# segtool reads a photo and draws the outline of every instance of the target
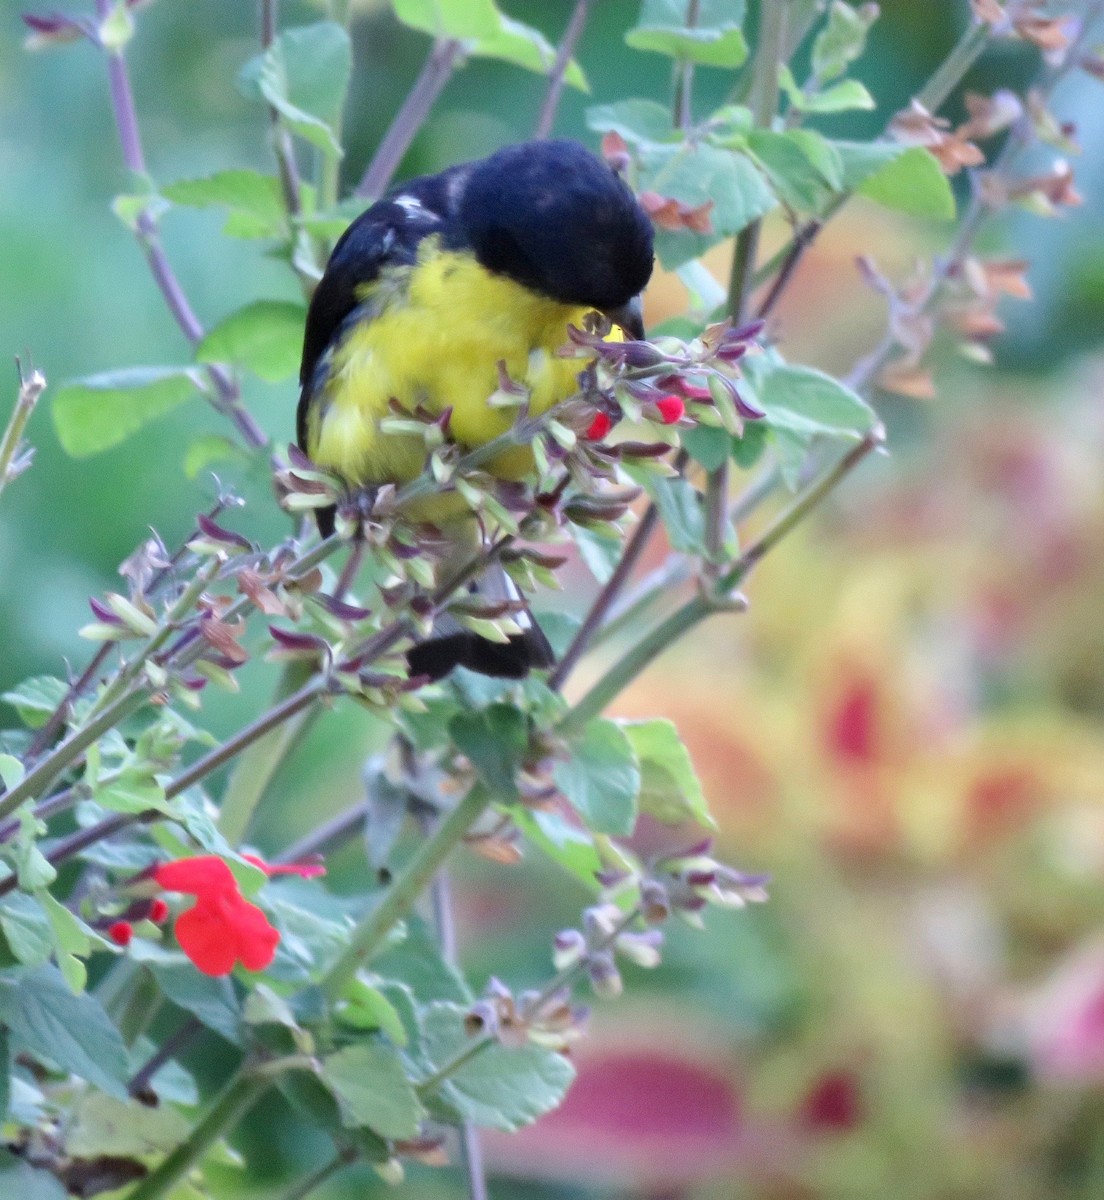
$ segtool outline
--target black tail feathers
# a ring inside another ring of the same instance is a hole
[[[412,675],[438,680],[459,666],[487,676],[510,679],[523,679],[531,670],[551,667],[555,660],[551,647],[542,632],[534,623],[530,628],[502,643],[492,641],[467,630],[432,636],[407,652],[407,662]]]

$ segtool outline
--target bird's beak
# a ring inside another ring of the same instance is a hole
[[[625,304],[616,308],[603,310],[605,315],[616,325],[620,327],[631,339],[642,340],[646,337],[643,319],[641,298],[636,296]]]

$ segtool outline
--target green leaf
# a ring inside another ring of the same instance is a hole
[[[708,471],[714,471],[727,461],[732,449],[734,439],[724,428],[699,424],[680,433],[682,447],[690,454],[692,458]]]
[[[128,1056],[122,1038],[99,1002],[86,992],[76,996],[70,991],[58,969],[50,965],[45,965],[20,977],[18,983],[0,981],[0,1015],[8,1025],[15,1041],[22,1050],[56,1064],[62,1070],[72,1072],[110,1095],[125,1099],[128,1070]]]
[[[773,427],[805,437],[821,434],[859,438],[876,424],[877,416],[867,403],[852,390],[831,376],[812,368],[773,362],[765,355],[744,361],[744,385],[753,388],[758,405],[764,410],[767,423]]]
[[[718,828],[710,812],[688,752],[674,724],[666,718],[635,722],[622,722],[622,727],[639,760],[641,772],[640,809],[663,822],[673,825],[692,819],[708,830]]]
[[[0,777],[5,789],[10,790],[20,784],[25,777],[26,772],[21,760],[10,754],[0,754]]]
[[[215,462],[240,461],[248,457],[245,451],[226,436],[218,434],[210,434],[199,437],[190,444],[185,454],[182,465],[188,479],[193,480],[205,469]]]
[[[651,157],[649,168],[641,172],[641,191],[653,191],[694,208],[712,201],[710,215],[713,233],[660,229],[656,230],[656,250],[662,265],[670,270],[700,256],[714,244],[736,233],[777,205],[777,200],[762,173],[745,155],[702,143],[663,148]]]
[[[392,0],[392,7],[399,21],[410,27],[433,36],[467,40],[493,37],[500,27],[500,16],[493,0]]]
[[[597,890],[597,877],[604,865],[594,845],[593,839],[585,830],[581,830],[559,813],[533,810],[518,806],[510,813],[514,823],[525,838],[553,862],[577,878],[590,890]]]
[[[705,527],[705,514],[701,495],[693,485],[681,477],[664,477],[629,466],[625,468],[627,474],[645,489],[657,508],[672,548],[681,552],[695,554],[704,551]]]
[[[858,10],[840,0],[833,0],[826,23],[814,40],[812,51],[812,68],[815,79],[822,83],[842,75],[851,63],[860,57],[864,50],[867,34],[878,14],[877,8],[865,5]]]
[[[842,165],[844,187],[848,190],[855,190],[866,180],[900,157],[906,151],[902,145],[886,142],[862,143],[834,140],[829,143],[836,152]]]
[[[673,129],[669,107],[651,100],[634,98],[613,103],[588,107],[586,114],[587,127],[597,132],[616,132],[628,143],[647,148],[671,142],[681,136]]]
[[[161,188],[161,195],[175,204],[195,208],[224,207],[229,210],[223,233],[241,238],[274,238],[287,236],[286,216],[280,182],[275,178],[247,169],[225,170],[203,178],[177,181]]]
[[[54,949],[54,936],[50,921],[41,904],[30,894],[15,892],[5,898],[0,908],[0,926],[16,959],[27,966],[38,966],[48,961]]]
[[[192,368],[131,368],[87,377],[63,384],[54,397],[52,411],[56,432],[64,450],[73,457],[90,456],[117,445],[146,425],[191,398],[201,387],[200,375]]]
[[[855,110],[873,110],[877,105],[866,87],[857,80],[845,79],[822,91],[806,92],[797,85],[788,67],[779,66],[779,82],[792,107],[799,112],[829,114]]]
[[[789,140],[797,145],[828,188],[835,193],[844,189],[844,168],[842,159],[835,145],[818,132],[810,129],[793,129],[786,132]]]
[[[560,1104],[575,1075],[573,1067],[560,1053],[530,1045],[512,1049],[493,1042],[449,1077],[438,1089],[438,1095],[466,1119],[481,1127],[513,1132],[533,1122]],[[463,1027],[464,1010],[454,1005],[437,1003],[427,1007],[423,1024],[423,1051],[435,1068],[440,1068],[470,1043]]]
[[[684,0],[644,0],[639,24],[625,34],[625,42],[635,49],[660,53],[683,61],[729,69],[738,67],[747,59],[748,47],[741,28],[744,12],[743,0],[701,0],[694,26],[688,27],[686,21],[688,7]]]
[[[75,994],[82,992],[87,981],[87,971],[83,961],[91,952],[93,944],[89,928],[74,914],[52,896],[48,891],[42,890],[38,897],[49,920],[57,953],[58,965],[71,991]]]
[[[417,1134],[424,1110],[407,1075],[399,1051],[383,1040],[372,1040],[349,1046],[322,1060],[321,1076],[336,1096],[341,1110],[343,1123],[348,1127],[366,1126],[381,1136],[389,1138],[410,1138]]]
[[[54,676],[33,676],[21,682],[16,688],[4,693],[0,697],[15,709],[23,723],[30,728],[37,729],[44,725],[67,693],[68,687],[64,681]]]
[[[407,1044],[407,1032],[400,1014],[392,1003],[382,991],[360,978],[355,978],[345,991],[346,1002],[342,1004],[337,1014],[338,1019],[343,1025],[363,1031],[383,1031],[397,1047]]]
[[[113,812],[133,814],[154,810],[168,814],[172,812],[172,806],[166,801],[164,789],[147,771],[134,769],[125,771],[115,779],[101,787],[94,788],[93,799],[99,804]]]
[[[623,550],[623,540],[616,530],[608,525],[593,525],[571,524],[570,533],[577,546],[581,558],[598,583],[604,585],[612,575]]]
[[[197,360],[204,363],[231,362],[242,366],[267,382],[278,383],[298,376],[306,311],[302,305],[285,301],[261,300],[247,305],[228,316],[207,333],[195,351]]]
[[[555,784],[593,832],[626,835],[630,834],[635,826],[641,778],[636,756],[623,730],[612,721],[599,718],[589,722],[581,736],[570,739],[568,747],[570,758],[556,764],[553,774]]]
[[[202,975],[183,955],[174,954],[161,960],[153,960],[146,963],[163,994],[177,1006],[195,1016],[203,1025],[219,1034],[232,1044],[240,1044],[242,1035],[240,1006],[234,987],[228,978]]]
[[[11,1068],[9,1038],[6,1028],[0,1026],[0,1126],[8,1121],[11,1093]],[[4,1167],[0,1162],[0,1174]]]
[[[822,172],[809,158],[804,144],[795,138],[794,134],[803,134],[809,131],[789,131],[780,133],[767,130],[755,130],[748,137],[749,148],[766,172],[779,199],[796,212],[811,213],[820,211],[831,197],[832,189]]]
[[[528,731],[524,715],[512,705],[494,703],[484,711],[459,713],[449,723],[450,736],[455,744],[475,766],[488,788],[499,798],[510,799],[516,795],[516,771],[528,746]]]
[[[478,37],[469,48],[472,56],[490,58],[506,62],[540,74],[549,74],[556,57],[556,51],[539,30],[499,13],[500,27],[492,34]],[[580,65],[572,58],[564,72],[564,80],[568,85],[585,92],[589,91],[589,86]]]
[[[765,421],[758,420],[745,424],[742,437],[732,440],[732,457],[737,466],[745,470],[750,469],[759,461],[765,448],[769,426]]]
[[[55,1175],[45,1170],[34,1169],[24,1158],[9,1153],[6,1149],[0,1148],[0,1195],[19,1198],[19,1200],[69,1200],[68,1192]]]
[[[864,180],[857,188],[858,194],[883,206],[915,216],[943,220],[953,220],[956,215],[956,205],[952,188],[938,161],[925,147],[911,147]]]
[[[66,1137],[66,1154],[80,1157],[153,1155],[170,1151],[187,1139],[191,1124],[185,1116],[171,1105],[163,1104],[154,1107],[131,1100],[121,1100],[110,1096],[88,1093],[79,1098],[72,1113],[72,1126]]]
[[[342,156],[338,125],[352,66],[351,45],[347,31],[337,22],[325,21],[315,24],[285,29],[262,54],[245,64],[238,76],[239,87],[247,97],[265,101],[277,110],[289,128],[332,158]]]
[[[401,982],[422,1000],[445,1000],[467,1005],[473,1001],[472,993],[455,966],[444,961],[434,933],[416,915],[406,919],[406,936],[400,943],[381,952],[373,961],[373,967],[381,976]]]

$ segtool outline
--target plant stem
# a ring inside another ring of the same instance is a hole
[[[330,1160],[295,1184],[283,1194],[280,1200],[305,1200],[306,1197],[339,1171],[353,1162],[358,1155],[351,1149],[341,1151]]]
[[[270,1085],[269,1078],[242,1071],[232,1078],[191,1133],[187,1140],[177,1147],[148,1175],[140,1181],[126,1200],[157,1200],[168,1192],[196,1165],[211,1146],[233,1128]]]
[[[317,706],[310,706],[300,711],[248,746],[234,767],[222,796],[217,824],[221,833],[233,845],[238,845],[245,837],[254,813],[273,777],[318,711]],[[281,674],[275,697],[278,702],[285,700],[310,679],[312,668],[301,663],[287,663]]]
[[[167,259],[159,238],[155,221],[148,211],[142,211],[135,222],[134,232],[146,256],[150,269],[168,307],[184,335],[193,347],[203,339],[204,331]],[[112,106],[125,166],[139,178],[148,174],[139,131],[137,113],[124,55],[121,48],[106,52]],[[239,389],[226,368],[216,364],[207,368],[207,374],[216,392],[215,408],[233,422],[249,448],[258,449],[267,445],[268,439],[241,403]],[[112,0],[96,0],[97,13],[101,21],[106,20],[112,11]]]
[[[602,588],[567,649],[548,679],[548,686],[554,690],[560,689],[605,619],[610,609],[645,551],[658,522],[658,511],[653,503],[646,510],[626,544],[613,573]]]
[[[202,1024],[195,1016],[188,1016],[173,1033],[169,1034],[141,1068],[133,1076],[128,1083],[128,1094],[133,1097],[140,1097],[149,1091],[152,1081],[161,1068],[193,1040],[204,1029]]]
[[[0,797],[0,819],[9,816],[27,799],[41,794],[53,779],[77,759],[86,749],[148,700],[145,692],[130,692],[105,709],[92,721],[75,731],[25,776],[21,783]]]
[[[935,113],[944,103],[984,50],[988,42],[989,26],[981,21],[972,22],[955,45],[914,99],[930,113]]]
[[[458,64],[463,52],[463,43],[457,39],[439,39],[433,43],[420,73],[382,140],[355,190],[357,196],[377,199],[387,188],[411,143]]]
[[[609,703],[642,671],[673,642],[686,633],[714,610],[714,606],[701,595],[696,595],[672,613],[637,643],[602,676],[565,716],[558,725],[557,732],[565,737],[580,732],[591,719],[601,714]]]
[[[352,931],[346,948],[322,978],[321,986],[331,999],[339,995],[361,965],[380,948],[397,922],[403,918],[427,886],[446,858],[495,798],[487,788],[477,782],[441,821],[431,836],[421,843],[409,862],[389,887],[377,906],[363,918]]]
[[[693,110],[692,99],[694,72],[694,63],[688,59],[676,59],[674,82],[673,125],[685,133],[691,127]],[[695,28],[699,20],[700,0],[688,0],[684,26],[690,29]]]
[[[576,4],[562,39],[550,72],[548,87],[533,135],[535,139],[543,139],[549,135],[553,126],[562,91],[564,78],[576,46],[585,26],[592,0],[576,0]]]
[[[9,481],[9,473],[28,420],[46,386],[46,378],[39,370],[33,370],[25,379],[20,371],[20,386],[12,415],[0,441],[0,493]]]

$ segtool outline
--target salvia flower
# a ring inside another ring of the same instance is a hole
[[[152,875],[164,890],[192,895],[197,902],[177,917],[174,931],[181,949],[202,973],[212,976],[229,975],[238,962],[251,971],[263,970],[272,963],[280,935],[259,907],[245,899],[231,870],[224,860],[213,854],[158,864]],[[252,854],[248,860],[269,875],[292,873],[307,877],[323,873],[325,869],[318,865],[292,866],[269,865]]]
[[[130,921],[120,919],[112,923],[107,930],[108,936],[113,943],[125,948],[133,938],[134,929]]]

